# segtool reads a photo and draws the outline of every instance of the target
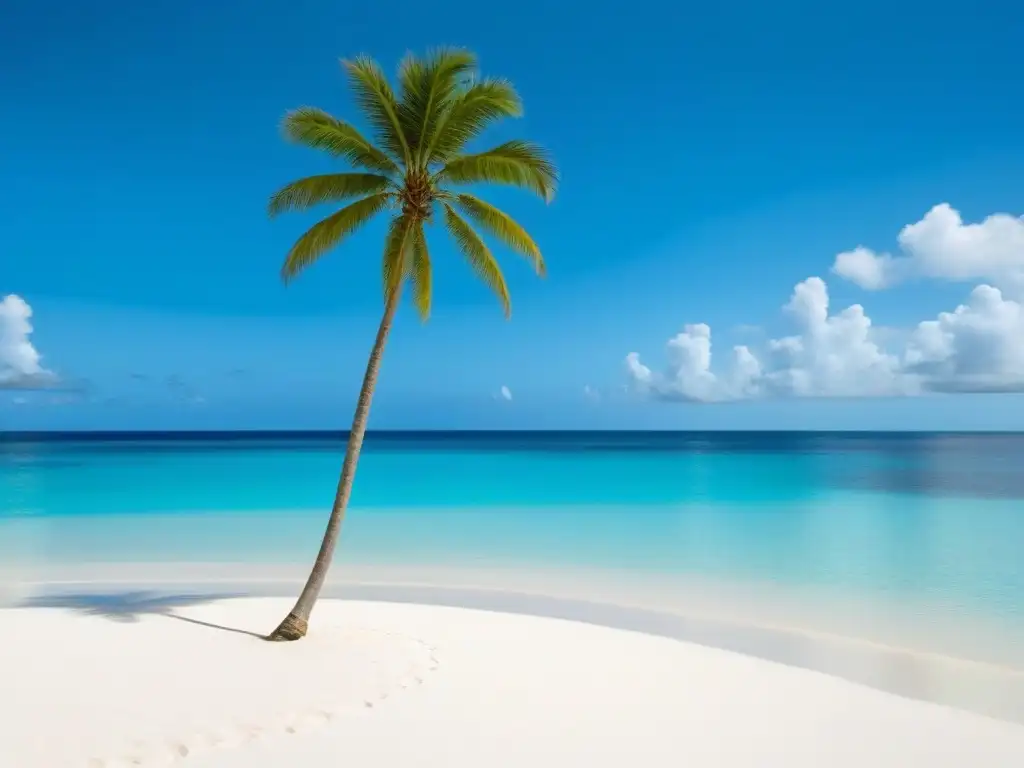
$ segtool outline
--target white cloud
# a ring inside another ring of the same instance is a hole
[[[511,391],[507,386],[503,385],[499,391],[499,397],[503,400],[508,401],[512,401],[512,395]]]
[[[32,309],[21,297],[10,293],[0,301],[0,388],[9,389],[27,389],[44,387],[57,382],[54,374],[41,366],[41,356],[30,341]]]
[[[922,377],[926,388],[941,391],[979,392],[992,391],[1024,391],[1024,306],[1019,302],[1006,299],[998,288],[982,284],[972,291],[966,303],[949,312],[941,313],[937,319],[920,323],[908,342],[904,362],[906,371]]]
[[[667,344],[668,362],[664,373],[656,373],[643,364],[635,352],[626,357],[627,372],[634,388],[659,398],[703,402],[727,401],[757,397],[838,397],[903,394],[907,385],[898,375],[901,364],[897,358],[884,352],[874,340],[870,320],[859,305],[854,305],[835,315],[829,315],[829,299],[826,284],[820,278],[812,277],[797,285],[784,309],[796,326],[797,334],[769,341],[759,357],[746,344],[732,348],[732,359],[724,374],[712,371],[711,330],[706,324],[689,325]]]
[[[819,278],[811,277],[797,285],[785,310],[794,320],[798,331],[796,335],[770,341],[768,345],[768,357],[763,375],[764,385],[769,394],[781,395],[839,397],[905,394],[906,386],[897,375],[900,365],[898,359],[882,350],[872,331],[872,322],[859,304],[854,304],[835,315],[829,315],[829,298],[826,283]]]
[[[638,353],[630,353],[626,359],[627,371],[634,387],[655,397],[704,402],[739,399],[755,394],[755,382],[761,376],[760,363],[745,345],[733,347],[733,363],[728,374],[722,377],[711,370],[711,328],[705,324],[686,325],[683,331],[667,343],[668,365],[663,373],[655,373],[641,362]]]
[[[976,224],[965,224],[957,211],[945,203],[933,207],[921,220],[903,228],[898,237],[901,255],[878,254],[863,247],[837,255],[831,271],[868,289],[881,289],[910,278],[928,278],[952,281],[980,281],[963,305],[907,330],[875,327],[859,303],[831,315],[827,285],[816,276],[798,283],[784,309],[794,326],[795,334],[760,344],[756,352],[746,345],[733,347],[731,362],[718,372],[712,364],[711,329],[705,324],[688,325],[667,344],[667,364],[662,372],[653,371],[633,352],[626,357],[627,379],[632,390],[660,399],[711,402],[763,397],[859,397],[913,395],[925,392],[1024,392],[1024,219],[997,213]]]
[[[583,387],[583,394],[584,398],[592,402],[596,402],[600,400],[600,392],[588,384]]]
[[[1024,218],[1002,213],[990,215],[979,223],[965,224],[959,212],[945,202],[934,207],[918,222],[905,226],[898,235],[898,244],[902,254],[897,256],[875,252],[862,246],[837,256],[832,267],[834,273],[867,289],[877,290],[914,277],[938,279],[961,282],[979,280],[1018,294],[1024,287]]]
[[[913,395],[928,391],[961,392],[1024,391],[1024,305],[1004,297],[998,289],[985,285],[974,288],[966,304],[933,320],[920,323],[909,335],[899,353],[885,350],[882,338],[893,334],[877,334],[863,308],[856,304],[830,315],[826,282],[814,276],[797,285],[784,309],[795,325],[796,334],[768,341],[758,355],[746,346],[733,347],[731,363],[723,374],[712,368],[711,331],[707,324],[690,325],[667,343],[667,364],[663,372],[654,372],[633,352],[626,357],[627,375],[634,390],[657,399],[703,402],[717,402],[763,397],[868,397]]]
[[[893,258],[888,254],[877,254],[861,245],[853,250],[838,254],[832,268],[832,272],[869,290],[878,290],[886,287],[896,279],[894,273],[899,271],[898,266],[894,268]]]

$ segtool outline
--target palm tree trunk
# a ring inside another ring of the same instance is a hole
[[[368,362],[356,408],[334,501],[321,546],[308,579],[294,607],[277,628],[266,639],[273,641],[287,641],[298,640],[306,634],[311,613],[324,584],[338,540],[344,516],[351,493],[359,456],[368,420],[372,398],[385,346],[399,301],[400,289],[395,289],[387,298],[385,309]]]

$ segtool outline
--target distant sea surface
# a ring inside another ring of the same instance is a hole
[[[892,598],[911,604],[953,606],[968,615],[1024,624],[1024,434],[779,433],[561,433],[555,432],[403,433],[370,433],[364,447],[340,552],[341,562],[459,567],[561,568],[641,574],[655,580],[693,577],[807,587],[861,599]],[[267,564],[308,563],[314,555],[333,495],[344,447],[344,434],[28,434],[0,433],[0,561],[57,563],[178,562]]]

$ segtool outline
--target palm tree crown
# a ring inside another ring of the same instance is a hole
[[[494,121],[523,114],[520,98],[508,80],[479,77],[475,57],[468,51],[444,48],[421,58],[410,54],[399,64],[397,95],[375,61],[365,56],[342,62],[357,103],[373,133],[373,143],[350,124],[315,108],[301,108],[286,114],[283,127],[286,138],[345,159],[356,171],[307,177],[286,185],[270,199],[270,215],[330,202],[355,200],[311,227],[290,249],[280,273],[286,282],[380,212],[392,211],[383,257],[383,285],[387,299],[409,278],[413,300],[422,318],[430,316],[432,270],[424,229],[440,209],[447,231],[476,274],[497,295],[507,316],[511,310],[509,294],[501,269],[474,224],[530,260],[539,275],[546,273],[541,252],[526,230],[503,211],[456,186],[486,182],[525,188],[550,202],[556,190],[558,173],[542,148],[526,141],[511,140],[485,151],[469,153],[466,147]]]

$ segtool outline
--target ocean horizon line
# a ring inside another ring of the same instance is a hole
[[[702,439],[754,437],[758,438],[781,437],[825,437],[854,438],[883,437],[1005,437],[1024,436],[1023,430],[823,430],[735,429],[697,430],[673,429],[510,429],[373,429],[366,432],[366,438],[411,438],[431,436],[444,437],[532,436],[543,437],[566,436],[594,437],[601,436],[618,437],[685,438]],[[212,430],[181,429],[159,430],[0,430],[0,442],[31,440],[49,441],[66,439],[81,440],[128,440],[151,439],[185,440],[190,439],[320,439],[335,440],[349,437],[349,430],[258,429]]]

